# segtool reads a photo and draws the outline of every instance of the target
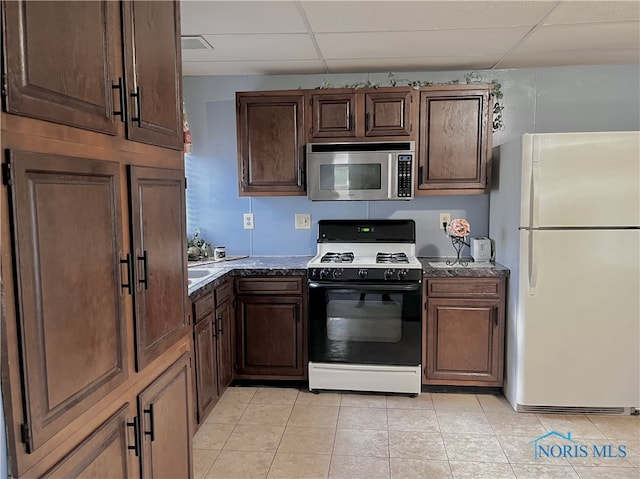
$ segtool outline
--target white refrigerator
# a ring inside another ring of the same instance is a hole
[[[496,260],[511,269],[508,291],[504,394],[515,410],[526,412],[628,414],[640,407],[640,132],[595,132],[589,133],[526,134],[518,141],[502,145],[494,159],[494,179],[490,196],[490,236],[495,242]]]

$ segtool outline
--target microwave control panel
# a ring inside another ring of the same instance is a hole
[[[398,157],[398,167],[397,196],[400,198],[410,198],[413,196],[412,179],[412,175],[413,167],[412,163],[413,155],[409,154],[400,154]]]

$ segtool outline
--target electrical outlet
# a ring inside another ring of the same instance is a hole
[[[444,228],[443,224],[445,223],[448,225],[451,221],[451,214],[449,213],[440,213],[439,218],[439,229],[444,229]]]
[[[243,219],[244,229],[254,229],[254,217],[253,213],[246,213],[244,214],[243,215]]]
[[[309,214],[295,214],[295,229],[310,229],[311,227],[311,215]]]

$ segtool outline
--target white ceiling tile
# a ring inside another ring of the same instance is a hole
[[[627,49],[623,50],[592,50],[570,51],[518,53],[508,56],[495,67],[500,69],[507,68],[528,68],[577,65],[638,64],[640,57],[640,49]]]
[[[271,75],[304,74],[324,73],[323,64],[319,61],[301,60],[303,61],[260,61],[238,62],[228,62],[224,61],[216,62],[183,62],[183,76],[219,76],[242,75]]]
[[[404,57],[415,57],[436,56],[445,57],[450,55],[461,56],[474,56],[508,52],[529,29],[525,27],[511,27],[513,28],[432,31],[414,32],[345,33],[339,34],[317,34],[316,39],[324,59],[367,58],[394,57],[400,55]]]
[[[415,57],[409,58],[397,57],[393,58],[361,59],[327,60],[326,63],[330,73],[357,72],[394,72],[399,84],[406,84],[412,81],[425,79],[413,76],[409,77],[398,72],[432,71],[445,69],[456,70],[472,70],[489,69],[499,60],[501,55],[494,56],[470,57]]]
[[[209,59],[235,61],[258,60],[298,60],[319,59],[311,38],[306,34],[255,34],[253,35],[204,35],[205,39],[214,47],[213,57],[206,57],[202,59]]]
[[[301,5],[314,32],[347,32],[415,30],[499,27],[527,25],[532,26],[544,18],[554,7],[556,3],[545,1],[448,1],[302,1]]]
[[[640,20],[640,2],[635,0],[631,1],[563,1],[544,22],[545,25],[571,24],[580,23],[621,21]]]
[[[294,1],[181,1],[181,26],[183,35],[240,33],[297,33],[308,32]]]
[[[609,23],[565,25],[543,26],[534,31],[518,48],[517,52],[554,52],[560,50],[590,50],[636,49],[640,47],[640,32],[636,23],[631,22],[623,23]]]

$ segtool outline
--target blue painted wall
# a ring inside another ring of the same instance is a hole
[[[235,91],[247,91],[316,88],[325,80],[337,87],[368,80],[382,85],[386,84],[387,74],[344,74],[340,75],[308,75],[217,77],[185,77],[183,84],[185,102],[193,138],[193,150],[186,160],[188,183],[187,199],[189,236],[198,226],[204,238],[216,245],[226,245],[228,255],[244,254],[257,255],[310,255],[315,253],[316,220],[332,218],[413,218],[417,224],[417,248],[420,256],[446,256],[454,253],[450,243],[438,226],[439,212],[451,212],[452,218],[463,217],[470,221],[473,236],[488,235],[489,195],[420,197],[408,202],[310,202],[304,197],[242,198],[238,197],[235,115]],[[502,83],[505,129],[492,135],[494,147],[516,138],[523,133],[542,132],[640,130],[640,67],[636,65],[619,66],[574,67],[486,71],[478,72],[484,81],[498,80]],[[463,82],[465,72],[417,72],[396,74],[398,78],[446,82],[457,79]],[[310,213],[312,217],[312,230],[294,230],[294,213]],[[242,214],[254,212],[255,230],[243,230]]]

